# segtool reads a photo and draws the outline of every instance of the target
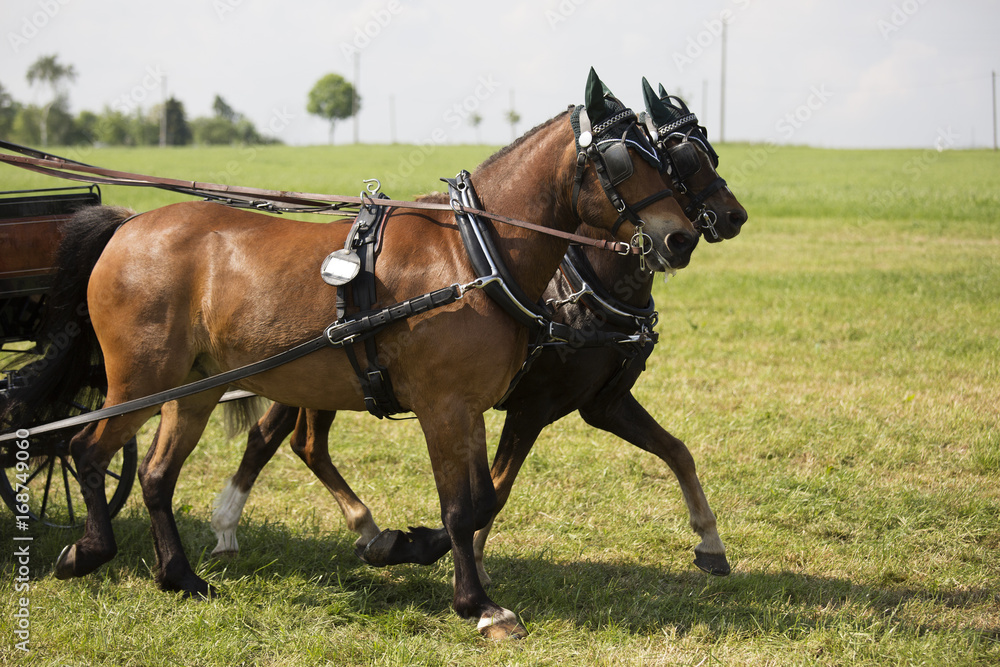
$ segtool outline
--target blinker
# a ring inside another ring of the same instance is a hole
[[[627,146],[623,141],[613,143],[600,151],[605,164],[605,167],[612,186],[616,186],[628,179],[633,173],[634,169],[632,160]]]
[[[675,175],[680,181],[684,181],[700,171],[701,165],[697,150],[693,144],[686,140],[681,143],[666,150],[667,156],[673,166],[676,173]]]

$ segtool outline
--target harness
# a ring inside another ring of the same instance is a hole
[[[464,171],[455,179],[446,180],[462,238],[474,269],[482,278],[484,290],[516,321],[527,327],[534,337],[527,357],[506,391],[494,407],[502,410],[520,381],[525,376],[544,349],[556,346],[579,348],[612,347],[624,356],[623,366],[604,389],[613,387],[638,358],[645,360],[651,352],[657,336],[653,330],[657,316],[651,299],[646,309],[636,310],[612,298],[597,279],[583,254],[571,246],[561,266],[574,291],[572,296],[556,303],[537,304],[522,292],[502,262],[485,221],[470,211],[483,209],[468,174]],[[612,228],[613,235],[627,219],[636,229],[629,246],[639,249],[640,267],[645,268],[643,256],[651,250],[650,240],[643,232],[644,222],[638,212],[650,205],[673,194],[670,189],[664,189],[634,204],[629,204],[616,188],[634,173],[630,147],[658,170],[664,170],[659,155],[637,124],[637,116],[614,97],[604,95],[607,119],[594,126],[584,105],[573,107],[570,118],[577,145],[577,163],[572,195],[572,211],[579,217],[577,209],[579,195],[588,163],[593,165],[603,191],[619,215]],[[601,319],[632,332],[606,331],[595,328],[580,329],[552,320],[552,308],[581,300]]]
[[[360,380],[368,411],[381,418],[405,411],[395,397],[386,367],[379,362],[374,336],[396,322],[455,302],[472,289],[484,289],[505,311],[536,334],[535,346],[500,403],[507,397],[545,345],[599,346],[639,343],[651,346],[655,336],[651,330],[634,335],[617,332],[582,331],[551,320],[551,311],[533,302],[521,291],[499,257],[483,217],[524,227],[588,245],[642,256],[651,249],[638,211],[672,193],[666,189],[631,206],[614,189],[634,171],[627,146],[633,146],[652,166],[662,167],[656,151],[636,125],[636,115],[608,95],[605,101],[618,107],[609,119],[592,128],[582,106],[575,109],[571,119],[579,148],[573,195],[574,213],[586,165],[592,161],[603,189],[619,214],[615,231],[626,218],[637,228],[630,244],[596,240],[483,211],[466,171],[449,183],[452,195],[449,207],[454,210],[469,257],[479,277],[467,284],[453,284],[390,306],[373,309],[376,302],[374,273],[381,235],[393,205],[438,210],[439,204],[393,201],[378,192],[379,186],[369,183],[368,192],[354,198],[265,191],[161,179],[106,170],[44,154],[23,158],[0,154],[4,161],[71,179],[159,187],[268,210],[284,210],[343,211],[346,206],[361,204],[343,249],[332,252],[320,267],[324,281],[337,287],[337,319],[321,335],[268,358],[165,391],[29,429],[30,436],[89,423],[143,409],[223,386],[290,362],[327,347],[343,348]],[[368,367],[363,369],[352,346],[364,342]],[[261,205],[253,197],[265,197],[265,202],[278,202],[281,206]],[[0,442],[17,437],[14,433],[0,434]],[[348,300],[358,311],[348,315]]]
[[[704,204],[714,193],[726,186],[726,181],[718,176],[702,190],[692,193],[685,182],[701,170],[701,163],[695,143],[701,146],[716,168],[720,159],[707,138],[707,129],[700,125],[697,117],[680,98],[668,94],[661,85],[659,97],[653,92],[647,81],[643,78],[643,86],[647,109],[640,119],[646,127],[646,131],[665,163],[665,171],[671,175],[674,184],[680,194],[687,195],[690,201],[684,209],[686,216],[693,221],[697,230],[705,235],[709,243],[722,240],[715,228],[716,214]],[[670,139],[679,138],[680,142],[672,146],[667,145]]]
[[[593,315],[597,322],[636,333],[619,340],[611,347],[622,355],[623,359],[619,369],[594,398],[599,401],[605,394],[613,392],[637,363],[642,365],[641,370],[645,370],[645,362],[651,354],[660,335],[653,330],[658,321],[658,313],[651,295],[646,306],[637,308],[622,302],[610,294],[594,271],[589,261],[579,248],[570,247],[560,267],[561,272],[574,293],[570,298],[581,302]]]
[[[377,301],[375,278],[375,262],[386,223],[392,208],[378,204],[375,200],[389,198],[378,191],[378,181],[372,178],[367,191],[376,198],[370,204],[364,205],[356,218],[346,239],[344,248],[329,255],[321,266],[321,275],[325,282],[337,287],[336,310],[338,323],[345,320],[349,290],[353,306],[363,313],[372,313]],[[380,363],[374,333],[363,338],[368,366],[362,369],[353,344],[344,344],[343,348],[360,382],[366,408],[371,414],[381,418],[404,412],[393,391],[387,368]]]
[[[611,229],[611,234],[616,235],[621,225],[627,220],[633,224],[635,232],[629,244],[634,248],[639,248],[641,258],[651,250],[651,241],[643,231],[644,223],[638,212],[650,205],[673,194],[670,189],[664,189],[630,206],[618,192],[616,186],[628,179],[635,172],[629,148],[633,148],[648,162],[660,171],[664,168],[657,152],[648,139],[639,129],[635,113],[607,94],[604,101],[610,117],[595,126],[591,122],[587,109],[582,105],[574,107],[570,118],[577,144],[577,163],[572,196],[572,210],[576,215],[579,195],[587,165],[593,164],[599,182],[607,197],[619,215]],[[640,259],[641,265],[645,266],[644,260]]]

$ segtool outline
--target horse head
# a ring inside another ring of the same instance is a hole
[[[665,169],[664,177],[672,183],[677,192],[677,197],[687,216],[710,244],[737,236],[747,219],[747,213],[716,171],[719,161],[718,156],[708,140],[706,129],[699,125],[697,118],[680,98],[668,94],[661,85],[658,96],[644,77],[642,83],[646,112],[643,119],[647,134],[657,149]]]
[[[613,236],[640,248],[649,267],[654,270],[678,269],[687,265],[698,238],[698,232],[664,184],[661,172],[665,169],[658,152],[638,123],[636,114],[610,93],[592,68],[586,86],[585,104],[572,109],[570,119],[576,139],[577,164],[572,201],[573,210],[582,222],[591,226],[610,230]]]

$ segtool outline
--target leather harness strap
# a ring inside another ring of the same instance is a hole
[[[348,236],[347,246],[358,253],[360,261],[360,272],[351,282],[337,286],[337,310],[338,322],[344,318],[346,307],[346,293],[349,285],[352,289],[353,305],[363,312],[371,312],[377,301],[375,277],[375,266],[378,244],[390,211],[388,207],[372,205],[362,208]],[[368,366],[363,370],[352,345],[344,345],[343,348],[360,382],[367,411],[380,419],[406,411],[399,403],[394,393],[387,368],[380,363],[376,342],[373,334],[365,337],[364,344]],[[388,197],[379,193],[373,204]]]
[[[373,204],[372,198],[262,189],[156,177],[101,168],[66,159],[0,140],[0,148],[26,154],[20,155],[0,154],[0,161],[44,174],[76,181],[113,185],[160,188],[185,194],[219,200],[225,203],[274,212],[327,213],[347,215],[358,213],[344,209],[362,207]],[[564,239],[579,245],[587,245],[624,254],[641,252],[640,248],[631,247],[628,243],[593,239],[585,236],[548,228],[537,224],[451,202],[446,204],[436,202],[381,199],[374,204],[381,206],[425,210],[453,211],[490,218],[496,221]]]

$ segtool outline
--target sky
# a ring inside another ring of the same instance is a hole
[[[508,0],[504,2],[375,0],[171,0],[4,0],[0,16],[0,83],[18,102],[39,104],[49,101],[51,92],[27,83],[25,72],[40,56],[55,54],[78,73],[67,89],[72,112],[149,109],[170,95],[183,102],[189,119],[210,114],[216,94],[255,123],[259,130],[294,146],[329,142],[329,123],[305,112],[308,92],[319,78],[333,71],[358,84],[362,108],[357,118],[335,125],[334,143],[368,142],[504,144],[573,104],[582,103],[586,78],[591,65],[616,96],[638,111],[642,109],[641,77],[684,98],[714,139],[837,147],[892,147],[937,148],[993,147],[994,135],[992,72],[1000,69],[1000,0],[703,0],[697,3],[660,0]],[[506,118],[512,107],[522,118],[513,129]],[[724,103],[722,82],[723,44],[726,49]],[[477,113],[483,119],[477,128],[468,121]]]

